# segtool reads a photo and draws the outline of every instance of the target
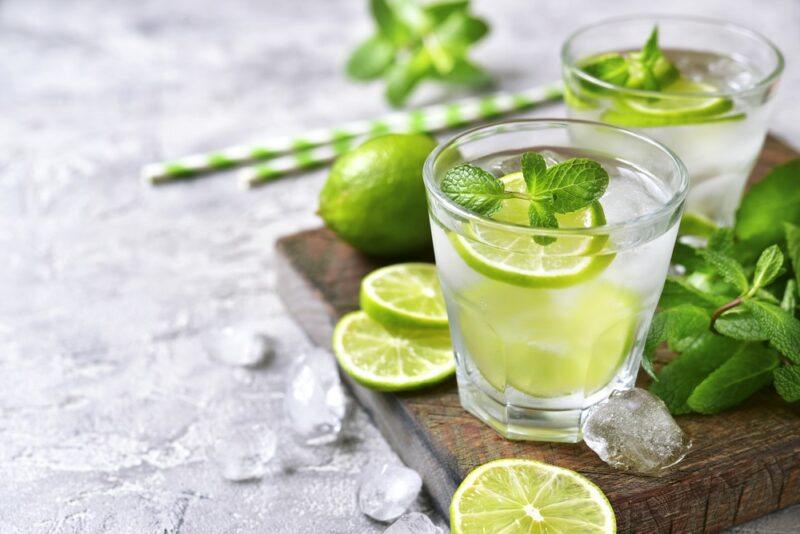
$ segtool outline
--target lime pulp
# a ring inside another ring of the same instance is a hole
[[[385,325],[403,327],[447,327],[447,316],[443,297],[434,265],[425,263],[404,263],[381,268],[369,274],[361,283],[360,298],[361,308],[373,319]]]

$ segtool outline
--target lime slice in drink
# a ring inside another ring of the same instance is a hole
[[[455,364],[448,329],[399,329],[386,327],[372,319],[362,311],[346,314],[335,327],[333,337],[333,350],[342,368],[359,383],[378,390],[393,391],[412,389],[436,383],[454,374]]]
[[[589,480],[574,471],[530,460],[516,459],[502,459],[485,464],[472,471],[455,491],[450,509],[451,527],[453,534],[503,533],[509,534],[548,533],[591,533],[604,534],[617,532],[614,512],[608,500],[601,490]]]
[[[743,118],[745,114],[724,115],[733,108],[733,101],[728,98],[711,96],[698,98],[698,94],[714,92],[716,89],[712,86],[682,78],[669,85],[663,92],[665,98],[630,98],[618,100],[614,108],[603,113],[601,120],[616,125],[640,127],[677,125],[739,120]],[[689,94],[694,96],[680,97]]]
[[[361,283],[360,300],[361,308],[373,319],[387,326],[406,327],[446,327],[448,323],[444,301],[434,265],[425,263],[404,263],[381,268],[369,274]]]
[[[451,232],[450,238],[456,250],[465,262],[477,271],[493,279],[524,287],[565,287],[587,280],[602,272],[614,258],[614,254],[599,254],[608,239],[606,235],[573,235],[561,237],[547,246],[538,245],[530,235],[511,229],[478,224],[467,227],[464,237]],[[597,201],[588,207],[575,212],[556,215],[560,228],[587,228],[605,224],[605,216],[601,205]],[[528,227],[528,201],[520,199],[504,200],[501,210],[492,216],[496,220]],[[518,172],[501,178],[509,191],[523,191],[525,186],[522,173]]]

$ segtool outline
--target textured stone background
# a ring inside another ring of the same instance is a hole
[[[262,407],[265,419],[279,425],[283,370],[307,342],[274,295],[273,242],[283,234],[320,224],[312,212],[325,171],[287,179],[250,193],[238,190],[231,174],[154,190],[139,184],[138,167],[147,162],[256,138],[374,116],[386,110],[379,85],[352,85],[340,75],[346,51],[369,31],[363,0],[134,0],[0,0],[0,409],[0,533],[380,532],[383,527],[362,517],[355,505],[356,475],[369,458],[399,461],[364,413],[354,407],[344,446],[320,452],[333,456],[330,464],[272,476],[258,483],[236,484],[221,481],[203,453],[207,421],[219,408],[219,397],[241,397]],[[608,15],[641,11],[641,2],[479,0],[475,6],[496,28],[476,54],[508,88],[522,88],[558,77],[558,45],[573,27]],[[789,60],[773,130],[795,144],[800,143],[800,1],[672,0],[663,10],[718,16],[742,22],[773,36]],[[251,322],[281,337],[281,349],[274,366],[258,371],[233,370],[210,359],[202,344],[212,325]],[[740,528],[738,532],[794,532],[800,520],[800,510],[791,510]],[[413,102],[422,103],[448,96],[429,88]],[[560,115],[557,105],[537,114]],[[424,498],[415,507],[429,512]]]

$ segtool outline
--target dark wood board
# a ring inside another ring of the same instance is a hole
[[[695,445],[685,460],[671,473],[658,478],[629,475],[606,466],[586,445],[507,441],[460,407],[454,380],[420,392],[394,395],[372,392],[345,377],[359,401],[363,404],[402,459],[421,474],[437,507],[445,516],[454,490],[469,470],[492,459],[514,457],[536,459],[582,472],[602,488],[616,510],[619,532],[714,532],[800,502],[800,406],[789,406],[770,391],[762,392],[737,409],[713,416],[680,416],[679,423],[692,437]],[[278,288],[286,305],[315,343],[329,348],[333,325],[342,314],[358,308],[358,289],[362,276],[381,265],[351,248],[322,227],[285,237],[277,242],[279,272]],[[775,138],[769,137],[750,181],[757,180],[772,166],[798,156],[797,152]]]

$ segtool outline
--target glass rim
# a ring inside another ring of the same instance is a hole
[[[688,171],[683,163],[673,151],[663,144],[649,137],[634,131],[600,122],[575,119],[553,118],[538,118],[534,119],[510,119],[472,128],[449,138],[437,146],[428,156],[423,166],[423,179],[426,190],[445,206],[449,212],[454,213],[467,220],[477,222],[486,226],[508,231],[539,236],[566,237],[570,236],[605,235],[615,231],[635,229],[645,227],[674,213],[680,209],[688,193],[689,181]],[[656,210],[619,222],[583,228],[578,227],[551,229],[526,226],[495,220],[472,211],[456,203],[444,194],[435,179],[434,165],[441,153],[463,139],[483,132],[487,133],[499,127],[511,125],[529,126],[566,127],[575,124],[617,131],[651,146],[664,153],[674,164],[680,176],[680,185],[668,200]]]
[[[584,80],[608,90],[633,96],[648,98],[688,99],[697,98],[722,97],[727,98],[760,91],[776,81],[783,72],[785,65],[785,59],[779,48],[769,39],[759,32],[733,22],[705,17],[700,17],[676,15],[631,15],[604,19],[578,28],[569,35],[562,45],[560,54],[562,65],[576,75]],[[741,89],[722,91],[713,91],[690,93],[670,94],[657,91],[622,87],[595,77],[587,73],[575,64],[575,58],[571,58],[568,51],[573,41],[588,31],[606,25],[629,22],[640,22],[643,21],[652,21],[657,24],[660,20],[681,23],[697,23],[709,25],[727,31],[744,35],[759,42],[770,50],[774,55],[776,65],[770,72],[757,81]]]

